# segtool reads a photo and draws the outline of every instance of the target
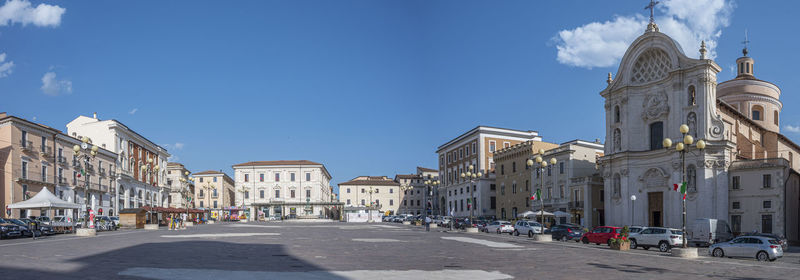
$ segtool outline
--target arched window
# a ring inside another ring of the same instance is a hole
[[[696,93],[694,85],[690,85],[688,89],[688,105],[691,106],[696,105]]]
[[[650,150],[654,150],[663,148],[662,144],[664,136],[663,135],[663,122],[659,121],[660,122],[655,122],[650,124]]]
[[[620,195],[621,191],[621,178],[619,173],[615,173],[613,177],[612,186],[612,194],[616,197],[618,197]]]
[[[694,165],[689,165],[687,168],[686,172],[687,186],[687,191],[690,192],[695,192],[697,191],[696,186],[697,188],[696,169]]]
[[[764,110],[762,106],[758,105],[754,105],[752,108],[752,117],[751,115],[752,120],[762,120],[763,110]]]
[[[774,113],[773,119],[774,123],[776,126],[779,125],[779,114],[777,110],[775,110]]]
[[[619,123],[620,121],[620,110],[619,106],[615,106],[614,109],[614,121],[615,123]]]

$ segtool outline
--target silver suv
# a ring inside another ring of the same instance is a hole
[[[655,227],[648,227],[637,233],[631,233],[629,237],[631,244],[630,246],[632,250],[640,247],[646,250],[652,247],[658,247],[661,252],[667,252],[673,247],[678,246],[682,246],[683,239],[682,238],[682,231],[678,229]]]
[[[542,225],[539,223],[534,221],[520,220],[515,223],[513,235],[518,236],[521,234],[525,234],[531,237],[535,234],[542,234]],[[548,228],[543,228],[546,230]]]

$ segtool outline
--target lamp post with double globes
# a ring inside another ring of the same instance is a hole
[[[432,204],[433,203],[428,200],[431,199],[433,195],[433,188],[434,188],[439,184],[439,180],[426,180],[424,181],[425,187],[425,191],[423,200],[425,204],[424,208],[424,212],[426,216],[431,215],[433,210],[428,208],[430,204],[432,208]]]
[[[548,162],[543,159],[541,155],[544,155],[544,149],[540,149],[537,156],[533,159],[529,159],[526,161],[526,165],[533,168],[535,172],[539,171],[540,183],[540,188],[534,192],[538,194],[536,199],[540,200],[540,215],[541,220],[540,227],[540,234],[544,234],[544,205],[543,200],[541,196],[544,185],[544,169],[548,166]],[[555,165],[557,162],[557,158],[550,158],[550,164]],[[533,167],[534,163],[539,164],[539,167]]]
[[[178,180],[185,184],[182,189],[182,195],[186,203],[185,205],[186,211],[186,216],[188,220],[189,212],[189,204],[193,198],[192,189],[191,191],[190,185],[194,182],[194,178],[193,177],[189,177],[190,173],[191,172],[187,171],[183,174],[187,177],[185,178],[182,177]]]
[[[675,150],[679,153],[681,161],[681,177],[682,179],[681,184],[687,183],[686,172],[685,157],[689,147],[691,147],[693,143],[697,149],[702,151],[706,146],[705,140],[698,140],[695,145],[693,137],[689,134],[689,128],[687,124],[683,124],[678,128],[683,137],[682,142],[678,142],[675,146]],[[682,247],[687,249],[686,228],[686,200],[681,196],[682,202]],[[673,144],[671,138],[665,138],[662,143],[665,149],[669,149]]]
[[[482,172],[472,173],[474,166],[469,164],[467,173],[461,173],[460,176],[463,179],[467,179],[470,183],[467,188],[469,196],[468,201],[468,207],[470,211],[469,222],[466,226],[471,228],[474,222],[473,217],[473,211],[475,207],[475,200],[474,189],[477,189],[474,186],[476,179],[482,176]]]
[[[73,148],[75,155],[77,159],[83,158],[84,162],[83,172],[85,182],[84,193],[84,202],[85,208],[83,216],[83,220],[82,229],[89,229],[88,225],[89,221],[89,203],[88,190],[90,186],[89,175],[88,173],[90,165],[90,161],[94,159],[98,152],[99,148],[92,144],[90,149],[89,144],[90,139],[85,136],[81,138],[81,145],[74,145]],[[88,151],[88,153],[81,153],[82,149]]]
[[[149,157],[147,160],[147,164],[141,166],[141,170],[148,175],[145,179],[145,183],[150,184],[153,175],[158,175],[159,166],[157,164],[153,164],[153,158]],[[150,211],[147,212],[150,217],[150,222],[158,225],[158,218],[153,216],[152,211],[154,206],[154,202],[152,201],[152,197],[150,197],[151,203],[150,207]],[[159,195],[161,195],[161,189],[159,186]],[[161,199],[159,196],[158,200],[160,201]]]

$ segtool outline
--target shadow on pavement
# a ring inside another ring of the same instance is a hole
[[[285,250],[283,245],[271,244],[243,244],[212,241],[184,241],[180,242],[148,243],[66,261],[83,265],[78,271],[63,272],[34,268],[35,264],[31,264],[31,268],[22,269],[18,267],[10,267],[0,264],[0,278],[27,279],[148,279],[137,277],[119,275],[119,273],[130,268],[136,268],[140,271],[148,269],[170,271],[170,269],[195,269],[237,271],[302,272],[315,271],[325,279],[345,279],[336,275],[324,272],[322,268],[294,257]]]

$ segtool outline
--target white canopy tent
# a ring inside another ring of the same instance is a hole
[[[546,211],[527,211],[522,213],[519,215],[524,217],[533,216],[538,216],[541,214],[544,216],[554,216],[554,214]]]
[[[560,211],[556,211],[552,214],[556,217],[568,217],[566,218],[573,217],[571,216],[573,215],[566,212]]]
[[[79,209],[81,205],[65,201],[59,198],[54,195],[46,188],[41,188],[43,189],[33,197],[27,200],[20,202],[15,203],[8,205],[8,208],[15,209]]]

